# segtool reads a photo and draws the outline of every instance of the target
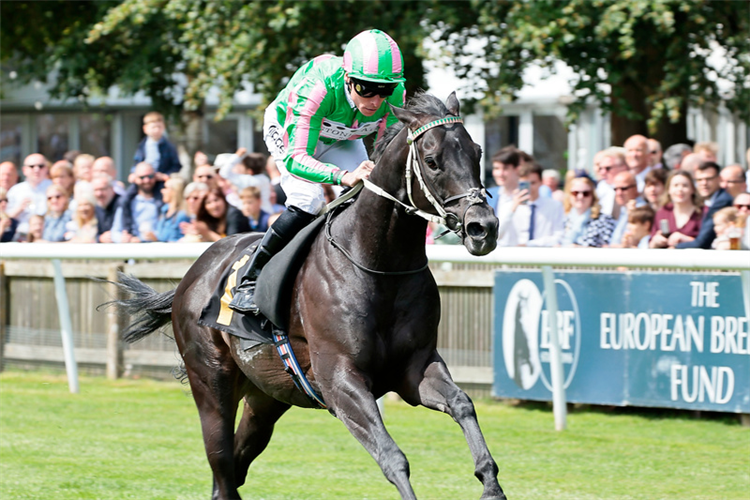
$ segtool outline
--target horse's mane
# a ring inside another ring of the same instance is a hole
[[[449,112],[443,102],[434,96],[421,91],[415,94],[406,104],[405,108],[413,112],[437,117],[441,118],[449,114]],[[387,128],[383,136],[377,142],[373,154],[373,161],[377,163],[382,156],[386,148],[399,132],[404,128],[405,124],[399,121],[395,124]]]

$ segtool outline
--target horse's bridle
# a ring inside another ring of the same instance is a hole
[[[486,194],[484,188],[470,188],[468,192],[452,196],[443,201],[433,188],[427,184],[422,174],[423,166],[416,147],[416,139],[429,129],[440,126],[455,123],[464,123],[460,117],[445,117],[428,123],[412,132],[407,127],[407,142],[409,149],[405,173],[408,197],[411,205],[405,204],[367,179],[357,185],[347,193],[331,203],[327,207],[328,215],[325,227],[326,237],[331,244],[345,255],[347,259],[360,269],[369,273],[387,276],[416,274],[425,270],[429,264],[428,260],[420,268],[404,271],[380,271],[368,268],[356,261],[345,248],[337,243],[331,234],[331,224],[334,211],[359,192],[363,185],[369,190],[378,195],[399,204],[404,207],[406,212],[443,225],[451,231],[461,235],[462,241],[465,236],[464,225],[465,216],[471,206],[484,202]],[[435,209],[439,215],[434,215],[417,208],[412,196],[412,171],[413,171],[425,196]],[[469,203],[461,218],[446,211],[444,207],[448,204],[466,197]]]
[[[380,196],[391,200],[403,206],[408,214],[413,214],[432,222],[442,224],[451,231],[460,235],[463,240],[464,234],[464,222],[466,214],[471,206],[482,203],[486,201],[486,194],[484,188],[477,187],[470,188],[468,192],[452,196],[444,200],[436,193],[434,188],[427,183],[422,173],[424,168],[415,141],[426,131],[436,127],[456,123],[463,123],[463,119],[459,117],[445,117],[430,122],[412,131],[407,128],[407,142],[409,149],[405,174],[408,197],[411,205],[405,204],[368,180],[364,179],[364,186],[369,190]],[[417,208],[412,195],[412,170],[424,195],[437,212],[437,216]],[[445,210],[445,206],[466,197],[468,204],[461,218]]]

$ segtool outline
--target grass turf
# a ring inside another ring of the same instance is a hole
[[[212,477],[204,454],[197,412],[187,387],[174,382],[80,378],[81,394],[70,395],[64,375],[34,372],[9,372],[0,374],[0,499],[209,499]],[[611,412],[584,410],[568,415],[568,431],[555,432],[551,410],[544,404],[513,405],[484,401],[476,402],[481,427],[500,469],[499,479],[509,499],[655,499],[750,499],[750,429],[741,427],[731,416],[697,419],[687,412],[618,410]],[[246,485],[239,489],[244,498],[272,500],[398,499],[396,489],[385,480],[376,464],[339,421],[323,411],[292,409],[280,420],[268,449],[252,464]],[[475,499],[481,497],[481,485],[474,477],[471,457],[459,427],[446,415],[396,402],[386,402],[385,420],[390,432],[410,461],[413,485],[419,499]]]

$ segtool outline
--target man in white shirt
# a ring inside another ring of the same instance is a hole
[[[46,189],[53,183],[49,178],[49,161],[41,154],[36,153],[28,156],[24,161],[22,170],[25,177],[24,181],[13,186],[8,192],[8,203],[7,214],[19,222],[16,234],[28,234],[28,219],[33,215],[44,215],[47,211]]]
[[[633,135],[625,141],[624,146],[626,153],[626,162],[628,167],[635,177],[637,183],[638,193],[641,194],[645,187],[645,176],[652,168],[649,164],[650,156],[649,152],[648,139],[642,135]]]
[[[492,158],[492,176],[497,186],[488,189],[488,202],[498,216],[503,205],[512,202],[514,197],[514,193],[518,186],[518,168],[521,162],[521,158],[519,152],[515,146],[507,146],[496,152]]]
[[[560,244],[564,230],[564,211],[561,203],[551,198],[539,197],[539,190],[541,186],[542,168],[534,163],[524,163],[517,171],[519,181],[528,183],[528,189],[521,189],[511,202],[503,205],[498,216],[499,222],[499,246],[555,246]]]
[[[601,208],[602,213],[612,216],[616,219],[618,215],[612,215],[615,208],[615,202],[614,179],[620,173],[629,170],[625,158],[625,149],[618,147],[611,147],[600,152],[599,167],[599,171],[602,179],[597,185],[596,192]]]

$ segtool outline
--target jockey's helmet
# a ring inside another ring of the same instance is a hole
[[[377,29],[373,29],[360,33],[350,40],[345,49],[343,60],[343,66],[350,77],[361,80],[379,83],[393,83],[404,82],[403,71],[403,59],[400,49],[394,40],[386,33]]]

